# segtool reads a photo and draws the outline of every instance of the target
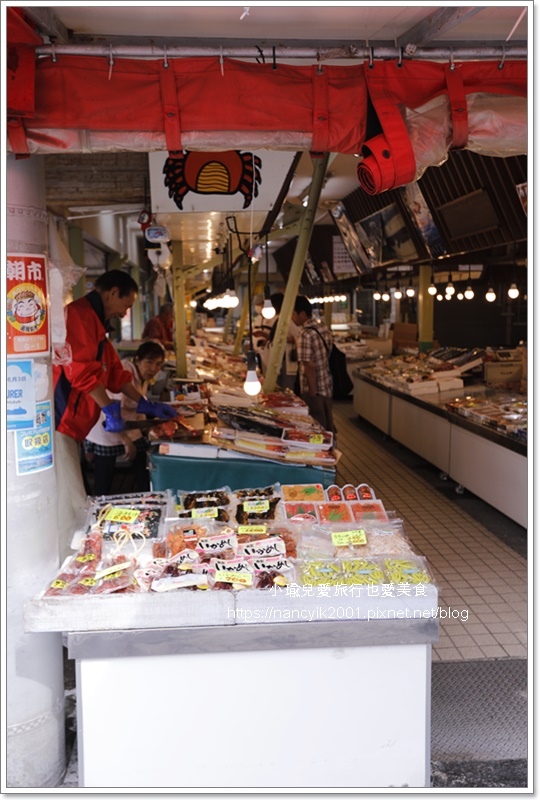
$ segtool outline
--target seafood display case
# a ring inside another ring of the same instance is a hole
[[[431,645],[438,638],[438,592],[427,561],[413,549],[398,514],[386,509],[369,484],[325,487],[320,482],[235,489],[231,487],[93,498],[72,543],[73,554],[25,609],[26,632],[63,631],[70,657],[76,660],[77,730],[79,785],[86,788],[177,787],[276,787],[429,786]],[[236,746],[229,737],[231,725],[250,730]],[[114,742],[114,758],[104,750],[104,719],[107,741]]]
[[[436,467],[457,484],[457,490],[467,489],[522,526],[527,527],[527,491],[528,477],[527,454],[527,401],[524,395],[491,389],[480,383],[457,389],[446,390],[432,378],[421,382],[430,388],[423,393],[412,394],[403,390],[401,379],[398,383],[386,373],[384,378],[370,371],[356,370],[353,374],[354,389],[353,404],[355,411],[365,420]]]

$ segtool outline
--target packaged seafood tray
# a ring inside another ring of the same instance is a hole
[[[325,466],[324,465],[332,466],[336,464],[338,460],[333,450],[312,450],[301,448],[293,448],[286,450],[284,457],[285,461]]]
[[[298,447],[304,449],[311,449],[319,451],[329,450],[333,444],[333,433],[324,430],[316,431],[307,431],[295,429],[284,429],[282,436],[282,441],[290,447]]]
[[[358,522],[371,520],[386,521],[388,520],[388,515],[381,500],[377,499],[372,500],[361,500],[350,502],[350,509],[354,520]]]
[[[102,535],[104,540],[111,540],[121,537],[129,536],[133,538],[156,538],[160,535],[164,520],[173,508],[170,501],[152,504],[146,504],[138,502],[130,503],[128,497],[107,503],[100,502],[91,504],[87,514],[84,536],[97,529]],[[76,549],[80,541],[80,537],[77,533],[71,546]]]
[[[308,501],[311,502],[322,501],[326,500],[325,491],[322,484],[316,484],[285,484],[281,486],[282,495],[285,501],[298,502]]]
[[[363,483],[355,487],[351,483],[341,487],[334,485],[331,486],[326,489],[326,499],[329,501],[336,502],[343,501],[372,500],[376,499],[374,491],[368,484]]]
[[[327,522],[340,523],[342,522],[353,523],[353,516],[351,512],[350,503],[337,501],[339,502],[327,502],[317,503],[317,513],[321,522]]]
[[[285,502],[284,507],[286,519],[295,522],[314,522],[318,521],[317,505],[313,502]]]
[[[379,559],[351,558],[327,558],[303,560],[298,558],[296,565],[297,569],[297,577],[300,585],[305,586],[367,585],[384,583],[385,576]]]
[[[232,501],[231,489],[228,485],[220,488],[197,492],[179,489],[177,493],[179,510],[186,511],[197,508],[220,507],[228,506]]]
[[[280,484],[274,485],[262,488],[255,488],[233,491],[233,497],[237,500],[233,518],[240,525],[246,525],[262,521],[266,522],[283,519],[283,503]]]
[[[434,583],[434,581],[427,564],[427,560],[423,557],[419,556],[415,556],[410,558],[385,558],[381,559],[387,583],[396,584],[413,584],[413,585]]]

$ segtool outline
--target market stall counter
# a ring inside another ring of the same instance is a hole
[[[353,372],[354,392],[354,410],[363,418],[394,439],[437,467],[461,488],[467,489],[522,526],[527,527],[527,400],[523,395],[492,390],[481,384],[447,390],[435,380],[426,380],[414,391],[406,392],[406,383],[396,381],[383,383],[360,370]]]
[[[160,445],[151,446],[148,456],[152,487],[156,490],[170,489],[175,490],[181,486],[186,489],[197,489],[203,485],[207,488],[218,488],[225,482],[233,489],[241,488],[249,484],[262,485],[275,482],[286,483],[322,483],[325,488],[335,483],[336,469],[298,464],[292,464],[269,459],[258,459],[248,454],[243,455],[226,449],[208,448],[209,457],[203,457],[204,451],[193,446],[193,455],[189,454],[189,445],[184,446],[184,455],[167,455],[160,451]]]
[[[44,591],[30,601],[24,611],[27,632],[63,631],[66,635],[69,657],[76,661],[79,786],[87,788],[262,788],[429,786],[431,646],[438,636],[438,593],[425,559],[414,552],[399,520],[389,514],[368,485],[326,488],[318,485],[274,485],[260,489],[180,491],[174,499],[169,492],[93,499],[78,547]]]

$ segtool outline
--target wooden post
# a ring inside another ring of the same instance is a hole
[[[186,328],[187,322],[185,304],[185,278],[182,267],[183,263],[183,246],[181,241],[173,241],[172,245],[173,261],[174,303],[175,327],[176,367],[176,375],[183,378],[187,378]]]
[[[277,324],[275,336],[273,341],[263,387],[263,392],[271,392],[275,389],[286,347],[287,334],[305,263],[306,256],[312,232],[317,207],[330,155],[326,153],[319,157],[313,159],[314,171],[307,204],[300,224],[299,235],[284,295],[283,303]]]
[[[434,299],[428,292],[428,288],[431,282],[432,267],[428,264],[424,264],[419,267],[418,315],[418,342],[419,352],[426,352],[433,348]]]

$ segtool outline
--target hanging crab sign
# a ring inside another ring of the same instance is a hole
[[[167,158],[163,170],[165,175],[164,182],[169,194],[179,209],[183,209],[183,200],[188,193],[233,195],[240,191],[244,198],[243,209],[247,208],[258,194],[258,185],[262,181],[260,168],[262,164],[260,157],[250,152],[230,151],[209,153],[185,151],[179,156]]]

